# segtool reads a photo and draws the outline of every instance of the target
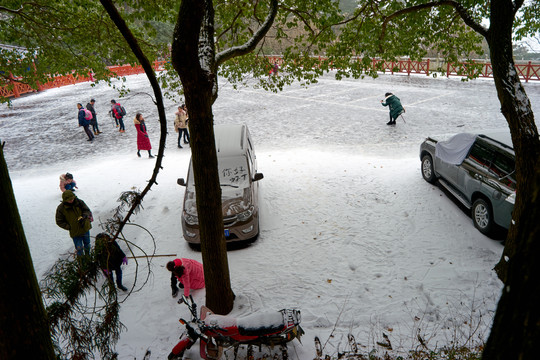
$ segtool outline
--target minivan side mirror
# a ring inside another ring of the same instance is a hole
[[[261,173],[256,173],[254,176],[253,181],[258,181],[264,178],[263,174]]]
[[[181,186],[186,186],[186,182],[185,182],[184,178],[178,178],[177,180],[177,184]]]

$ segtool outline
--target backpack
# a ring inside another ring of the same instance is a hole
[[[122,117],[126,115],[126,111],[125,111],[124,107],[117,103],[115,107],[116,109],[117,114]]]
[[[84,109],[85,115],[85,120],[91,120],[93,119],[93,115],[92,114],[88,109]]]

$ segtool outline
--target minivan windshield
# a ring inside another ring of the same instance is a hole
[[[218,168],[221,188],[244,188],[249,187],[249,173],[247,161],[245,156],[238,156],[236,157],[226,157],[218,158]],[[190,163],[190,169],[189,173],[188,186],[190,191],[194,191],[194,183],[192,166]]]

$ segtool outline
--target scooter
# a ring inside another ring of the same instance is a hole
[[[253,346],[258,346],[260,351],[262,345],[273,347],[280,346],[283,359],[287,359],[287,343],[296,338],[300,341],[300,337],[305,333],[300,326],[301,316],[300,311],[295,309],[283,309],[279,311],[254,314],[239,318],[215,314],[205,306],[201,306],[200,317],[197,313],[197,306],[190,294],[189,298],[183,295],[182,302],[188,306],[193,319],[189,321],[182,319],[178,320],[187,328],[180,337],[180,340],[168,356],[168,360],[178,360],[182,358],[186,349],[190,348],[196,341],[200,339],[200,358],[205,359],[219,359],[223,352],[223,348],[233,347],[235,360],[241,345],[247,345],[248,350],[247,359],[253,359]]]

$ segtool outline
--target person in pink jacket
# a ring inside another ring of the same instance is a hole
[[[171,280],[172,296],[176,297],[178,293],[177,280],[180,284],[180,287],[184,289],[184,295],[189,297],[190,289],[200,289],[205,287],[204,272],[202,264],[197,261],[192,259],[182,258],[178,258],[168,262],[166,266],[169,271],[171,271]]]

